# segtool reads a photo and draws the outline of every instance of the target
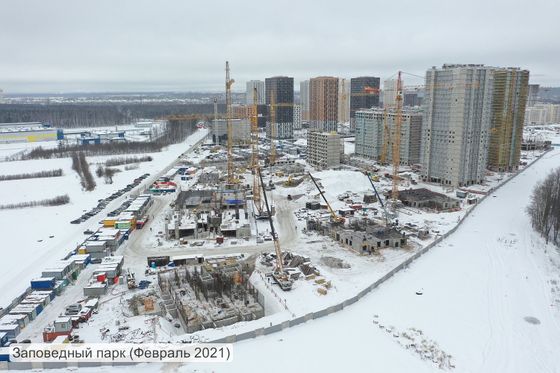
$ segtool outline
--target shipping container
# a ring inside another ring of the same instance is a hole
[[[48,290],[53,289],[56,283],[56,279],[53,277],[42,277],[44,278],[40,278],[32,280],[31,281],[31,288],[35,290],[35,289]]]

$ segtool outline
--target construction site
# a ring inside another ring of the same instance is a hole
[[[190,333],[203,329],[214,328],[230,325],[240,321],[249,321],[258,319],[264,316],[264,298],[250,283],[249,278],[255,266],[245,261],[239,261],[235,258],[221,258],[219,259],[207,259],[200,265],[185,265],[158,272],[157,279],[166,313],[179,320],[185,332]]]

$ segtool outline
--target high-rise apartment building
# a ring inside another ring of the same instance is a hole
[[[525,114],[525,125],[533,125],[556,124],[560,123],[560,104],[538,103],[531,107],[527,106]]]
[[[527,106],[530,107],[534,106],[537,103],[539,91],[540,87],[539,84],[529,84],[528,93]]]
[[[267,129],[266,130],[268,138],[283,139],[289,139],[293,137],[293,116],[294,94],[294,82],[292,77],[279,76],[265,79],[266,102],[268,109]],[[274,120],[272,120],[272,108],[274,111]]]
[[[383,108],[392,108],[396,107],[397,87],[397,79],[388,79],[384,81],[383,90]],[[402,85],[404,85],[404,82],[401,78]]]
[[[265,82],[260,80],[251,80],[246,83],[246,105],[253,105],[253,98],[254,88],[258,89],[257,90],[257,98],[258,104],[265,104]]]
[[[340,166],[341,149],[341,140],[340,135],[331,132],[309,131],[308,133],[307,146],[307,162],[315,167],[323,169]]]
[[[393,145],[395,138],[397,118],[395,110],[389,108],[387,112],[381,109],[366,109],[356,111],[355,120],[356,124],[355,149],[355,155],[380,160],[382,153],[385,152],[385,162],[392,162]],[[401,164],[411,165],[420,163],[420,157],[422,121],[422,113],[417,110],[403,110],[401,116],[401,130],[400,153],[399,155]],[[385,120],[387,124],[388,133],[385,133]]]
[[[294,104],[293,124],[293,128],[294,130],[298,130],[302,128],[302,116],[301,118],[302,113],[301,109],[301,105],[297,104]]]
[[[338,78],[334,77],[319,77],[310,79],[309,89],[310,95],[310,116],[309,125],[310,129],[329,132],[332,131],[337,131],[338,127]]]
[[[423,104],[424,109],[421,158],[422,162],[422,178],[428,181],[457,186],[463,186],[481,182],[484,178],[489,159],[487,155],[495,150],[488,147],[506,141],[499,147],[504,149],[509,146],[510,152],[517,152],[508,137],[500,134],[499,141],[489,142],[493,131],[498,135],[500,131],[514,133],[523,129],[508,119],[504,120],[499,113],[524,108],[526,95],[525,85],[525,98],[519,97],[520,102],[511,104],[506,103],[507,96],[523,86],[524,75],[529,73],[512,68],[498,68],[481,65],[443,65],[442,69],[434,67],[426,72],[426,91]],[[500,159],[514,160],[518,157],[511,153],[507,156],[501,155]],[[512,75],[519,76],[520,82],[515,81],[519,78],[509,79]],[[508,83],[512,90],[504,89]],[[524,92],[518,91],[518,95],[522,96]],[[515,166],[508,163],[508,167]],[[522,111],[519,116],[524,116]]]
[[[350,115],[352,127],[355,127],[354,122],[355,114],[357,110],[368,109],[379,106],[380,78],[368,76],[351,78],[350,91]]]
[[[338,98],[338,123],[346,123],[350,121],[350,81],[346,79],[341,78],[339,79]]]
[[[300,94],[301,114],[302,122],[308,122],[309,120],[310,105],[309,96],[309,80],[305,80],[305,81],[300,82]]]
[[[492,170],[503,172],[517,169],[519,164],[526,104],[529,90],[528,84],[529,78],[529,71],[516,68],[503,68],[494,71],[493,103],[492,118],[488,151],[488,168]]]

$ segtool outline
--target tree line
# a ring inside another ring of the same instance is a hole
[[[150,156],[132,156],[128,157],[123,157],[111,158],[105,161],[105,165],[109,167],[116,166],[124,165],[128,164],[144,162],[149,162],[153,160],[154,159]]]
[[[24,208],[42,206],[48,207],[53,206],[58,206],[70,203],[70,199],[68,195],[61,195],[53,198],[36,201],[32,201],[16,203],[10,204],[0,205],[0,210]]]
[[[537,184],[533,191],[527,211],[531,220],[532,227],[544,237],[547,243],[551,241],[556,245],[560,246],[560,167],[550,173],[544,180]]]
[[[7,175],[0,175],[0,181],[6,181],[26,179],[39,178],[59,177],[63,175],[63,169],[55,169],[51,170],[42,171],[31,173],[27,173]]]
[[[90,170],[89,165],[83,152],[75,152],[71,154],[72,164],[72,169],[79,175],[81,182],[82,188],[87,191],[91,191],[95,189],[96,183]]]
[[[109,126],[128,124],[143,118],[160,118],[170,115],[193,114],[214,114],[213,104],[190,104],[156,103],[141,104],[137,103],[125,104],[107,104],[0,104],[0,123],[31,122],[38,122],[49,123],[56,128],[75,128]],[[220,113],[225,112],[225,106],[220,103],[219,108]]]

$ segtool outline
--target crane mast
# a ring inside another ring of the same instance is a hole
[[[251,142],[252,150],[251,167],[253,175],[253,201],[258,214],[261,215],[263,209],[260,191],[260,179],[258,176],[259,169],[258,136],[258,91],[256,87],[253,90],[253,100],[251,122]]]
[[[231,87],[235,81],[230,78],[230,72],[229,63],[230,62],[226,61],[226,77],[225,81],[226,95],[226,114],[227,136],[227,181],[229,185],[233,185],[235,182],[233,166],[233,156],[232,152],[233,142],[232,114]]]
[[[392,188],[392,199],[394,208],[398,199],[399,172],[400,160],[401,129],[402,123],[402,88],[401,71],[398,72],[396,99],[396,115],[394,131],[394,138],[392,152],[393,169]]]
[[[277,136],[276,132],[276,114],[275,109],[276,111],[275,93],[273,89],[270,93],[270,133],[270,139],[271,143],[270,146],[269,165],[271,166],[275,164],[276,158],[276,145],[275,140]]]

